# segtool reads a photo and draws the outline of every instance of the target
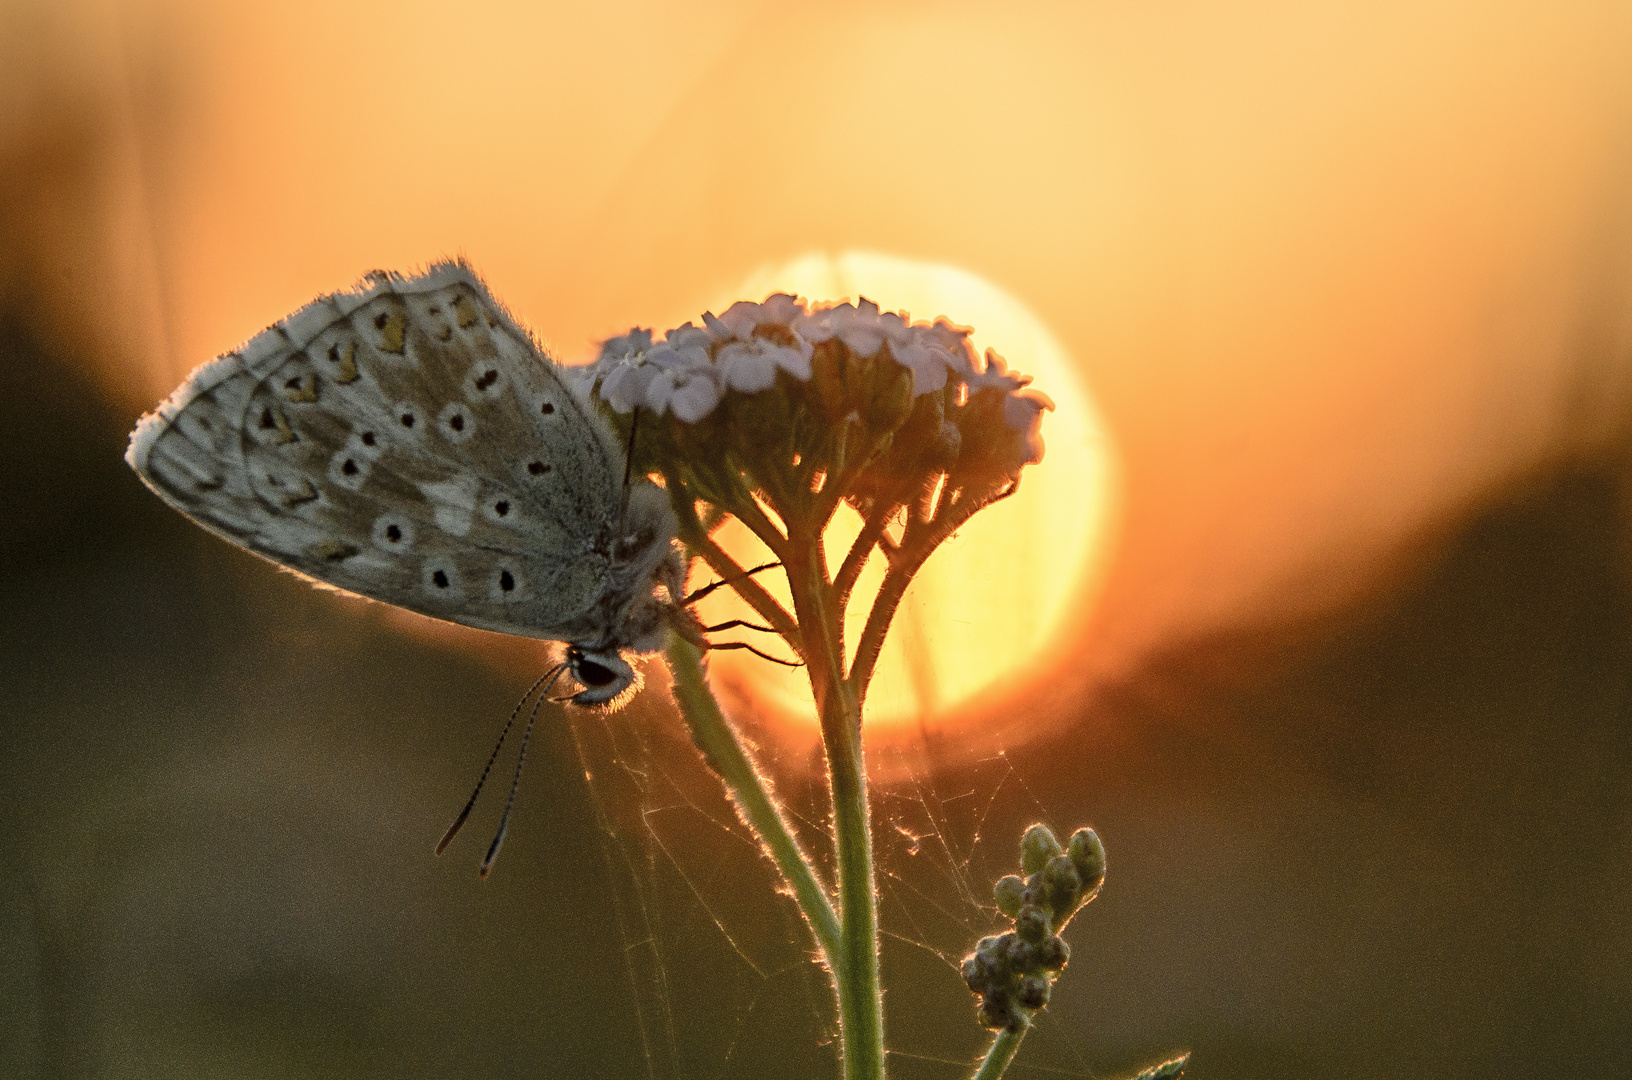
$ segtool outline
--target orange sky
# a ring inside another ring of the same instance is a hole
[[[1402,539],[1529,463],[1617,426],[1626,403],[1632,11],[1625,3],[1173,3],[831,4],[820,17],[771,3],[221,5],[192,0],[82,3],[29,13],[42,47],[12,88],[54,78],[107,105],[121,127],[105,166],[118,238],[108,278],[76,299],[114,328],[110,376],[135,408],[159,398],[192,366],[370,266],[409,267],[453,251],[468,254],[506,300],[570,358],[631,323],[673,325],[760,266],[809,251],[859,248],[958,266],[998,284],[1037,314],[1076,360],[1099,401],[1125,470],[1121,536],[1094,622],[1092,663],[1116,668],[1155,643],[1234,619],[1313,609],[1350,593]]]

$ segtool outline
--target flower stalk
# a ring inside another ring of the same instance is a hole
[[[699,749],[713,770],[723,779],[743,817],[758,836],[792,892],[825,957],[839,955],[841,944],[841,926],[826,892],[813,873],[811,863],[786,822],[762,773],[756,768],[707,685],[701,651],[684,636],[671,634],[665,657],[673,678],[673,693]]]
[[[882,995],[879,966],[876,893],[859,702],[844,672],[840,631],[843,621],[824,568],[819,537],[804,536],[788,550],[788,575],[801,628],[806,626],[804,653],[820,720],[832,805],[838,888],[842,924],[841,955],[835,969],[846,1080],[863,1080],[884,1075]]]
[[[998,1080],[1012,1061],[1031,1024],[1028,1018],[1012,1027],[1007,1027],[999,1031],[971,1080]]]
[[[676,632],[667,653],[677,701],[698,745],[791,889],[831,972],[839,1018],[845,1080],[882,1080],[886,1068],[875,882],[862,723],[863,702],[891,621],[914,575],[937,546],[980,509],[1012,493],[1025,466],[1041,459],[1040,417],[1052,404],[988,350],[983,363],[968,343],[969,330],[943,321],[916,324],[867,302],[814,308],[781,294],[669,331],[660,342],[643,329],[604,343],[601,358],[585,372],[585,389],[631,440],[632,471],[658,477],[669,496],[680,541],[732,587],[805,666],[818,712],[831,801],[835,867],[832,893],[824,888],[783,818],[765,781],[707,687],[700,650],[712,646],[676,596]],[[747,526],[781,564],[787,578],[791,612],[712,538],[712,531],[729,516]],[[844,639],[845,613],[865,564],[881,554],[886,574],[853,652]],[[833,575],[821,539],[835,512],[846,503],[862,517],[864,527]]]

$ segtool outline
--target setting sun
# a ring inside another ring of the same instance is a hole
[[[920,726],[1009,681],[1035,679],[1061,658],[1060,646],[1079,630],[1090,610],[1115,528],[1116,456],[1098,414],[1071,358],[1047,328],[1022,303],[988,281],[958,268],[860,252],[813,254],[755,271],[715,305],[721,311],[734,300],[790,291],[817,301],[868,298],[920,321],[942,315],[972,327],[978,348],[993,348],[1056,402],[1044,423],[1047,458],[1027,471],[1017,494],[981,513],[930,559],[912,582],[884,650],[867,706],[869,727]],[[716,652],[711,664],[719,688],[770,714],[809,723],[814,711],[804,672],[776,667],[745,652]],[[845,506],[827,534],[829,565],[835,565],[860,527],[859,518]],[[746,564],[764,560],[765,551],[734,521],[722,529],[721,542]],[[710,622],[750,615],[740,601],[722,590],[703,607]],[[858,585],[858,598],[869,597],[882,579],[882,561],[875,555]],[[865,603],[851,608],[846,636],[851,648],[867,612]],[[773,573],[763,581],[785,601]]]

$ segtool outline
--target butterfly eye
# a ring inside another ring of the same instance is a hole
[[[476,322],[478,317],[475,306],[469,296],[462,293],[453,298],[452,304],[457,324],[460,329],[467,329]]]
[[[374,461],[379,455],[364,450],[360,445],[353,445],[356,440],[348,440],[348,445],[343,447],[332,456],[329,462],[328,477],[331,482],[352,491],[358,490],[369,476]]]
[[[601,687],[610,684],[617,676],[609,668],[590,660],[584,659],[579,662],[574,669],[573,675],[584,685],[590,687]]]
[[[264,445],[281,446],[300,441],[280,407],[268,405],[263,407],[255,421],[255,426],[260,437],[259,441]]]

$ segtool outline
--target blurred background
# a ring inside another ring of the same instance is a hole
[[[1632,1075],[1632,119],[1632,11],[1622,2],[1041,3],[695,4],[211,4],[197,0],[0,2],[0,527],[0,1074],[23,1077],[833,1076],[830,1004],[792,915],[657,692],[612,717],[544,717],[503,858],[485,883],[474,873],[498,800],[442,860],[429,854],[541,657],[532,645],[403,623],[364,603],[323,594],[206,535],[144,491],[120,459],[129,428],[194,366],[372,266],[406,268],[461,251],[570,360],[626,327],[688,320],[765,266],[857,249],[961,269],[1022,302],[1062,346],[1094,400],[1120,476],[1092,584],[1030,557],[1013,572],[1081,585],[1070,630],[952,724],[880,752],[879,817],[892,1073],[951,1080],[985,1045],[952,963],[996,922],[985,900],[1029,821],[1096,825],[1111,852],[1106,892],[1072,927],[1073,964],[1011,1075],[1114,1076],[1189,1047],[1194,1078]],[[791,807],[809,824],[824,814],[802,745],[744,712]]]

